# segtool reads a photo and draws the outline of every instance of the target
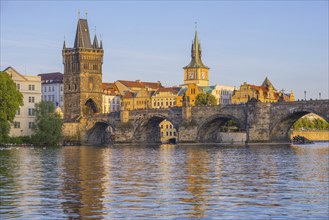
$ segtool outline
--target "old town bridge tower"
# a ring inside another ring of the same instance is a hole
[[[64,119],[69,120],[75,120],[83,116],[87,116],[99,112],[102,104],[102,74],[103,52],[102,40],[99,44],[95,33],[93,44],[91,42],[87,19],[79,19],[76,32],[75,40],[73,48],[67,48],[64,40],[64,43],[62,52],[64,68]]]

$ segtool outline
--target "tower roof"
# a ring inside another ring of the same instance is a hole
[[[273,85],[267,77],[266,77],[264,81],[261,85],[262,86],[270,87],[270,86],[274,88],[275,89]]]
[[[201,45],[198,38],[198,33],[196,30],[195,33],[194,41],[192,42],[191,57],[192,58],[189,64],[183,68],[198,68],[200,67],[205,68],[210,68],[205,65],[204,65],[201,59],[202,53]]]
[[[95,33],[93,44],[94,49],[95,48],[99,48],[98,44],[98,40],[96,35]]]
[[[77,29],[76,34],[74,46],[74,48],[92,48],[91,42],[88,25],[87,20],[88,19],[81,19],[81,17],[78,21]]]

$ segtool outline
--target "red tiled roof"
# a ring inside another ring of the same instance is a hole
[[[102,83],[102,87],[103,93],[111,95],[117,95],[118,91],[114,83]]]
[[[154,89],[161,88],[163,87],[160,82],[143,82],[138,80],[136,81],[119,80],[117,80],[127,87],[133,87],[142,88],[146,87]]]
[[[159,88],[156,92],[156,93],[165,92],[173,92],[171,93],[176,94],[179,92],[171,87],[166,87],[168,88]]]
[[[134,94],[132,92],[128,92],[126,93],[121,97],[124,98],[133,98]]]

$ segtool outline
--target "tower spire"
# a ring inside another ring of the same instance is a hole
[[[100,49],[103,49],[102,40],[102,35],[100,35]]]
[[[201,45],[198,38],[197,23],[196,21],[195,24],[195,34],[193,42],[192,40],[191,57],[191,61],[189,65],[185,67],[193,67],[195,68],[200,67],[209,68],[205,65],[204,65],[201,59],[202,52]]]
[[[66,47],[65,34],[64,37],[63,49],[67,48]]]

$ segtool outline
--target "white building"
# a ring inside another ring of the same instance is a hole
[[[14,122],[11,127],[9,135],[12,136],[30,136],[32,133],[32,129],[34,126],[36,117],[35,116],[35,104],[41,101],[41,76],[35,76],[23,75],[18,72],[12,67],[9,67],[3,71],[8,73],[16,84],[17,89],[23,94],[23,104],[17,112],[15,117]]]
[[[121,102],[121,98],[118,91],[115,89],[115,85],[112,83],[102,83],[103,94],[102,97],[102,113],[106,114],[107,113],[113,112],[120,111]]]
[[[52,73],[44,73],[37,75],[41,77],[42,87],[42,100],[45,101],[52,101],[56,109],[58,106],[61,110],[62,113],[63,111],[64,104],[63,93],[63,74],[59,72],[56,72]]]
[[[236,87],[231,86],[219,85],[217,87],[220,91],[220,103],[221,105],[225,105],[232,104],[232,98],[233,92],[235,88]]]

